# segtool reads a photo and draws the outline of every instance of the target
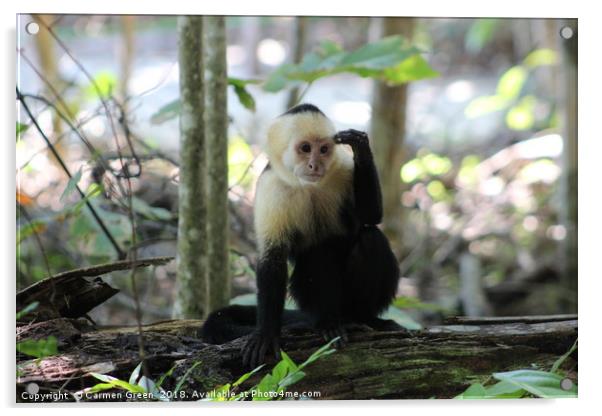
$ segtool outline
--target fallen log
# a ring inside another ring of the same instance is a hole
[[[307,376],[289,390],[302,393],[314,392],[314,399],[359,399],[448,398],[459,394],[472,382],[486,379],[494,372],[536,367],[549,370],[556,359],[567,351],[577,338],[577,319],[553,317],[549,322],[538,316],[534,323],[526,319],[504,322],[436,326],[419,332],[375,332],[362,327],[350,329],[348,345],[307,367]],[[235,381],[248,370],[243,368],[239,352],[245,337],[223,345],[204,344],[197,336],[202,322],[197,320],[173,320],[143,326],[143,335],[149,375],[155,381],[173,367],[172,375],[166,378],[163,387],[169,391],[195,363],[200,362],[190,373],[183,386],[184,395],[177,400],[194,400],[219,385]],[[18,400],[23,400],[22,393],[31,382],[51,390],[74,391],[99,383],[88,374],[97,372],[128,380],[132,371],[139,363],[137,331],[135,327],[115,327],[92,330],[73,324],[68,328],[81,328],[78,336],[63,337],[64,342],[58,355],[37,360],[24,359],[18,363]],[[299,364],[324,343],[312,330],[284,331],[281,347]],[[274,361],[269,361],[265,370],[244,384],[247,388],[273,367]],[[576,367],[576,356],[565,361],[566,366]],[[19,338],[28,338],[27,330],[22,330]],[[52,326],[60,332],[63,326],[56,323]]]
[[[102,280],[99,276],[112,272],[168,263],[174,257],[154,257],[156,258],[141,259],[133,261],[126,260],[67,271],[53,276],[31,285],[17,293],[16,298],[17,312],[21,310],[34,302],[39,302],[34,311],[19,319],[18,325],[35,321],[43,321],[62,317],[71,318],[77,318],[83,316],[96,306],[104,302],[120,291]]]

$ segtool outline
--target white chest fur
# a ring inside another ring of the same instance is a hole
[[[342,231],[342,225],[340,219],[340,208],[351,189],[352,170],[347,167],[336,172],[318,185],[292,186],[281,180],[273,170],[266,171],[259,180],[255,200],[255,228],[261,252],[272,243],[289,241],[294,233],[298,233],[303,237],[310,240],[319,235],[325,235],[337,233]]]

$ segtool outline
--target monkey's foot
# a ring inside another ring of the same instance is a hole
[[[338,340],[333,343],[334,347],[340,348],[346,345],[348,341],[347,331],[344,327],[340,325],[335,325],[337,326],[333,326],[325,328],[320,328],[319,332],[325,341],[328,342],[338,337]]]
[[[254,369],[265,362],[266,355],[270,350],[276,359],[280,359],[280,346],[278,337],[265,335],[255,332],[249,336],[249,339],[241,351],[243,364],[246,367]]]

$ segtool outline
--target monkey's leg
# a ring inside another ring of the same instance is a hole
[[[336,344],[341,347],[347,340],[347,336],[343,326],[342,314],[343,300],[343,267],[344,261],[340,254],[340,242],[334,240],[325,242],[297,256],[295,263],[295,268],[291,278],[290,290],[300,309],[311,317],[315,329],[319,331],[326,341],[340,337]]]
[[[349,254],[347,261],[347,273],[348,279],[345,283],[346,301],[345,308],[346,314],[352,321],[365,323],[369,325],[377,323],[378,316],[389,306],[396,294],[399,278],[399,270],[397,261],[384,234],[375,226],[365,226],[360,230],[359,235]]]

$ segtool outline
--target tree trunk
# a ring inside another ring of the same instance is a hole
[[[204,114],[205,100],[204,92],[203,25],[201,16],[180,16],[178,20],[178,30],[179,38],[178,47],[180,78],[181,111],[180,118],[180,153],[178,237],[177,252],[177,281],[176,296],[173,313],[175,317],[202,318],[208,313],[209,286],[206,278],[207,264],[207,243],[206,218],[207,209],[205,168],[206,164],[206,144]]]
[[[206,123],[208,190],[207,207],[208,266],[209,296],[208,306],[211,310],[228,305],[230,298],[230,287],[228,237],[228,131],[226,41],[225,18],[221,16],[208,16],[204,18],[206,54],[206,105],[205,109]]]
[[[577,338],[577,319],[573,316],[495,318],[459,319],[456,325],[439,326],[415,333],[370,331],[361,326],[349,331],[349,345],[307,367],[307,376],[289,390],[300,392],[319,392],[319,399],[361,399],[450,398],[464,391],[470,383],[487,379],[494,372],[536,367],[549,370],[557,358],[568,350]],[[48,389],[57,388],[73,391],[99,383],[88,372],[108,374],[126,381],[139,362],[136,327],[118,327],[89,330],[76,320],[63,318],[19,328],[19,339],[39,339],[53,334],[59,341],[60,354],[38,360],[29,360],[22,356],[18,357],[18,399],[29,382],[34,382]],[[220,346],[204,344],[196,337],[201,320],[175,320],[144,326],[146,355],[150,376],[155,381],[175,365],[172,375],[166,378],[162,388],[171,390],[195,362],[202,362],[191,373],[182,387],[187,393],[210,391],[219,385],[234,381],[247,370],[242,367],[240,349],[247,339],[241,338]],[[301,363],[324,342],[313,331],[298,329],[283,332],[282,347],[296,363]],[[245,383],[242,388],[248,388],[274,366],[271,361],[265,370]],[[576,361],[569,358],[563,368],[574,368]]]
[[[577,310],[577,292],[578,252],[577,241],[578,207],[577,202],[578,170],[577,103],[577,35],[578,29],[576,20],[566,20],[559,25],[562,27],[567,26],[573,29],[573,36],[569,39],[560,38],[562,45],[562,59],[564,76],[560,78],[561,86],[561,106],[564,110],[565,115],[564,124],[564,142],[562,163],[563,167],[561,182],[562,195],[560,212],[561,220],[566,232],[565,238],[562,242],[562,253],[561,258],[563,274],[562,281],[566,296],[562,300],[563,309],[567,312],[573,312]]]
[[[297,64],[301,62],[305,48],[308,19],[307,17],[297,16],[295,19],[295,23],[293,27],[293,34],[291,43],[293,46],[293,62],[291,63]],[[295,87],[289,92],[285,111],[293,107],[299,102],[300,96],[300,87]]]
[[[390,86],[377,80],[374,87],[372,106],[371,134],[375,156],[383,193],[383,207],[384,211],[383,230],[389,238],[395,251],[401,256],[402,226],[402,207],[400,202],[402,190],[402,186],[400,178],[400,170],[404,160],[404,153],[403,149],[405,130],[407,94],[408,85]],[[409,39],[412,35],[414,23],[412,18],[383,18],[383,24],[382,37],[401,34]]]

